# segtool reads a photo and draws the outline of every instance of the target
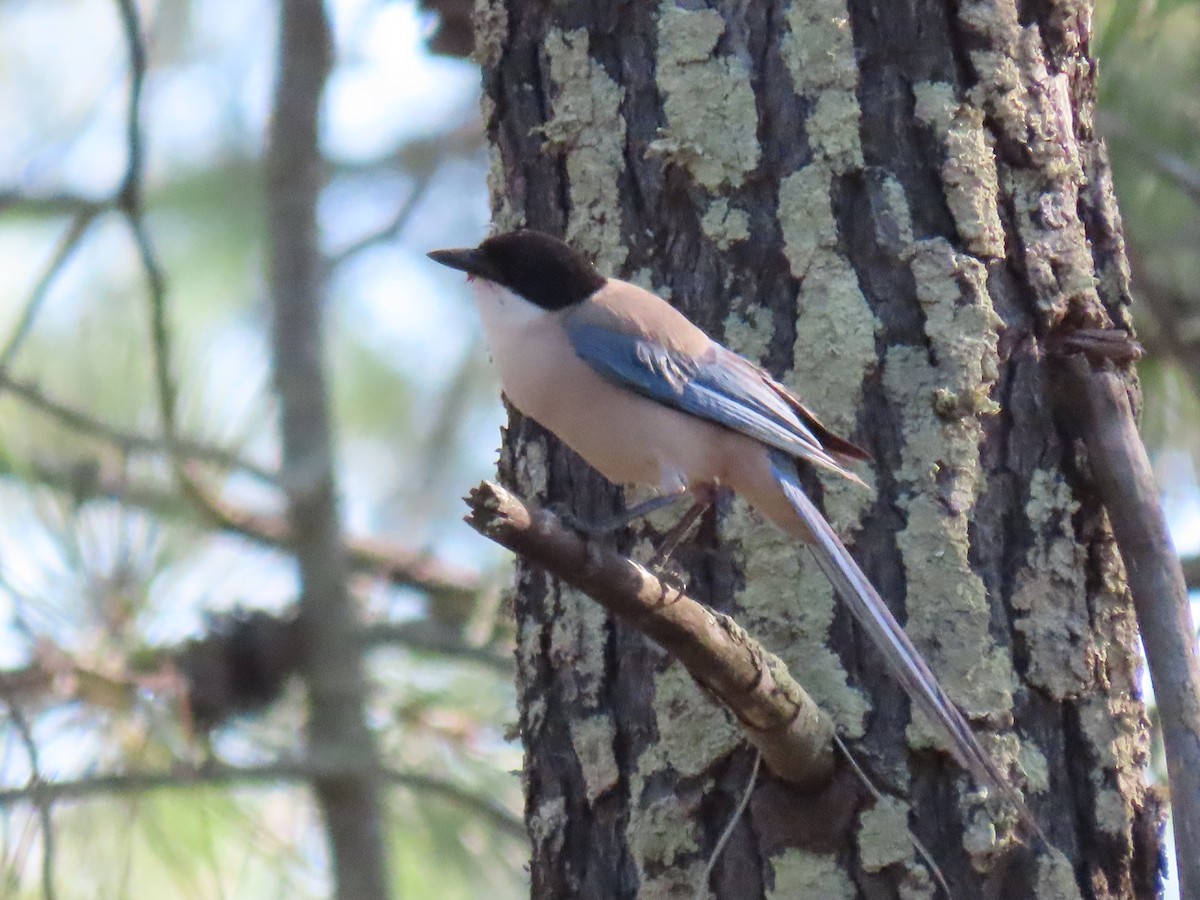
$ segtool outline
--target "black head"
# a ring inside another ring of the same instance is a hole
[[[563,242],[549,235],[533,230],[518,230],[489,237],[476,248],[440,250],[429,253],[429,257],[442,264],[497,283],[513,291],[543,309],[552,310],[562,309],[585,300],[607,282],[585,258]]]

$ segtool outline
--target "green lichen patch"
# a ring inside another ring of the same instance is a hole
[[[831,185],[833,174],[829,166],[814,163],[782,179],[777,210],[784,238],[784,251],[793,275],[801,279],[793,369],[783,379],[834,431],[852,431],[861,397],[860,386],[876,362],[874,341],[878,324],[858,284],[857,275],[844,256],[837,252],[837,233],[832,211]]]
[[[1057,471],[1037,470],[1031,479],[1026,514],[1035,538],[1013,588],[1012,607],[1020,613],[1015,625],[1026,637],[1030,663],[1025,678],[1059,700],[1076,696],[1091,683],[1096,651],[1090,637],[1086,576],[1086,550],[1076,542],[1072,518],[1078,507],[1065,480]]]
[[[904,447],[896,474],[902,490],[898,503],[906,512],[906,526],[896,535],[907,577],[907,630],[951,696],[971,715],[1004,722],[1011,714],[1013,677],[1007,652],[996,646],[989,633],[990,609],[984,584],[969,565],[969,524],[980,489],[979,446],[984,436],[980,417],[995,408],[986,401],[998,375],[997,349],[999,322],[987,293],[985,269],[976,259],[956,252],[947,241],[938,239],[916,242],[908,254],[925,320],[929,349],[896,345],[888,350],[884,371],[885,390],[902,415]],[[910,740],[924,742],[923,728],[910,730]]]
[[[1001,139],[1028,157],[1000,171],[1001,190],[1011,200],[1028,278],[1046,326],[1053,326],[1072,310],[1088,321],[1103,323],[1108,319],[1099,300],[1090,249],[1079,213],[1079,190],[1086,182],[1078,143],[1068,74],[1051,74],[1046,63],[1040,31],[1037,25],[1021,26],[1017,19],[1014,5],[968,0],[959,6],[959,18],[977,38],[978,48],[969,53],[978,78],[969,101],[983,111]]]
[[[846,871],[842,868],[834,857],[800,850],[789,850],[771,860],[774,876],[774,886],[767,892],[767,897],[782,900],[796,900],[800,898],[820,898],[824,900],[854,900],[858,895],[857,890]]]
[[[586,709],[598,707],[605,676],[605,646],[608,621],[605,609],[579,590],[559,584],[558,589],[558,607],[550,628],[550,653],[557,666],[568,669],[572,676],[564,681],[564,700],[569,703],[577,703]]]
[[[718,198],[711,203],[701,220],[701,226],[705,234],[722,250],[727,250],[735,243],[746,240],[750,237],[749,226],[749,215],[743,210],[730,206],[726,198]]]
[[[895,798],[885,797],[876,802],[875,806],[861,814],[859,821],[858,842],[861,865],[866,872],[878,872],[890,866],[908,860],[912,854],[912,840],[908,831],[908,805]]]
[[[910,207],[903,186],[891,173],[882,176],[880,184],[880,194],[884,201],[876,215],[874,221],[876,240],[881,247],[886,248],[897,255],[901,255],[914,241]]]
[[[568,32],[551,31],[546,37],[545,48],[555,92],[552,102],[553,117],[539,129],[548,147],[561,150],[565,154],[571,204],[565,238],[579,249],[589,254],[604,271],[618,271],[628,254],[623,245],[619,217],[620,201],[619,180],[624,170],[625,121],[619,112],[625,93],[589,55],[588,31],[581,29]]]
[[[859,124],[861,117],[861,111],[856,94],[830,91],[824,93],[818,98],[814,108],[805,123],[805,130],[815,157],[825,160],[835,172],[840,173],[862,168],[863,162]]]
[[[486,70],[498,65],[503,55],[508,29],[508,15],[507,6],[504,0],[476,0],[473,13],[474,25],[474,45],[472,49],[471,58],[480,68]]]
[[[804,556],[795,541],[753,513],[740,499],[723,522],[723,538],[733,547],[753,548],[753,552],[736,554],[747,582],[737,597],[739,622],[782,659],[797,682],[805,688],[819,706],[831,715],[843,734],[851,738],[861,737],[869,705],[864,695],[850,686],[840,660],[827,644],[836,602],[831,586],[812,560]]]
[[[696,825],[700,818],[699,807],[705,791],[711,788],[712,780],[704,773],[744,741],[740,729],[729,714],[707,698],[679,663],[672,662],[654,677],[656,722],[659,739],[646,747],[639,757],[630,781],[632,803],[628,833],[631,852],[639,867],[639,896],[673,897],[693,890],[699,867]],[[673,774],[673,790],[647,792],[650,776],[664,773]]]
[[[562,796],[543,798],[526,818],[531,840],[535,846],[546,848],[553,855],[561,852],[567,823],[566,802]]]
[[[778,217],[783,235],[785,252],[792,274],[799,279],[805,278],[819,250],[831,252],[837,247],[837,228],[833,217],[831,192],[832,172],[827,165],[815,163],[791,173],[781,180],[778,199]]]
[[[705,696],[680,663],[673,662],[654,677],[658,740],[647,747],[638,760],[638,771],[643,774],[669,768],[681,777],[690,778],[703,774],[743,742],[740,728],[727,712]]]
[[[876,367],[875,334],[879,324],[862,292],[853,269],[845,257],[833,252],[818,253],[800,288],[792,370],[783,379],[814,411],[825,424],[837,432],[849,434],[855,425],[864,380]]]
[[[990,612],[984,584],[971,569],[966,555],[969,548],[967,517],[945,515],[940,499],[930,494],[918,494],[901,502],[909,522],[896,538],[905,563],[908,593],[907,632],[923,653],[946,690],[970,716],[1002,721],[1011,715],[1014,685],[1011,664],[1006,651],[996,646],[989,635]]]
[[[680,861],[697,854],[697,810],[693,804],[682,803],[676,796],[664,795],[643,803],[635,802],[628,831],[633,858],[638,861],[643,888],[650,879],[646,873],[663,873],[669,881],[680,882],[679,872],[662,872],[675,868]],[[682,882],[692,886],[694,882]]]
[[[1038,857],[1034,900],[1083,900],[1076,878],[1074,868],[1064,854],[1056,849],[1052,848]]]
[[[857,98],[858,68],[847,6],[844,0],[818,0],[814,3],[791,3],[786,12],[787,29],[783,37],[782,53],[791,75],[795,92],[814,101],[813,109],[805,124],[805,129],[815,161],[827,163],[835,172],[845,172],[863,166],[859,125],[861,113]]]
[[[724,344],[749,359],[760,359],[764,357],[769,347],[773,331],[772,319],[769,311],[761,307],[753,306],[741,311],[731,312],[723,322]],[[737,311],[737,304],[732,305]]]
[[[783,55],[792,78],[794,89],[798,94],[808,95],[831,90],[853,93],[857,90],[859,69],[856,61],[848,9],[845,0],[816,0],[816,2],[791,2],[785,14],[787,29],[783,41]]]
[[[672,0],[661,4],[658,27],[659,53],[657,75],[667,126],[647,150],[651,154],[663,156],[682,166],[698,184],[712,191],[723,186],[738,187],[758,163],[760,150],[757,138],[757,109],[747,67],[734,57],[714,57],[715,46],[726,28],[720,13],[710,9],[691,11],[678,8]]]
[[[620,774],[614,750],[616,730],[612,719],[606,715],[595,715],[582,719],[573,719],[570,723],[571,742],[580,766],[588,803],[593,804],[602,795],[617,785]]]
[[[945,83],[922,82],[914,85],[916,116],[930,127],[942,148],[941,176],[946,199],[958,232],[970,251],[979,257],[1002,258],[1005,254],[1004,231],[999,217],[998,204],[999,186],[994,151],[984,124],[983,110],[972,104],[958,102],[953,86]]]
[[[1031,793],[1043,793],[1048,790],[1050,785],[1048,761],[1045,756],[1035,744],[1027,741],[1021,744],[1018,755],[1018,764],[1023,776],[1026,790]]]
[[[1095,799],[1095,818],[1097,827],[1109,835],[1128,841],[1134,813],[1132,801],[1142,793],[1141,771],[1147,762],[1146,726],[1142,704],[1132,696],[1113,694],[1106,696],[1090,696],[1080,700],[1077,707],[1082,731],[1093,751],[1095,761],[1088,774]]]
[[[936,354],[940,388],[947,388],[957,396],[979,395],[967,405],[968,415],[996,409],[986,400],[999,375],[998,341],[1003,322],[995,311],[987,287],[987,271],[982,264],[968,255],[957,253],[949,243],[940,238],[916,242],[913,246],[909,262],[916,284],[917,298],[926,317],[925,331]]]
[[[905,490],[898,501],[906,513],[907,525],[896,535],[907,575],[907,632],[923,652],[948,693],[972,715],[1002,720],[1012,712],[1012,670],[1005,651],[995,645],[989,633],[990,610],[984,585],[969,564],[969,521],[978,493],[978,446],[983,434],[976,418],[947,420],[936,414],[933,400],[936,389],[945,381],[961,385],[968,377],[963,367],[974,371],[976,378],[982,370],[977,350],[958,359],[949,351],[943,366],[933,367],[924,348],[896,346],[889,349],[884,370],[885,389],[903,415],[904,448],[897,476]],[[943,342],[933,341],[939,357]]]

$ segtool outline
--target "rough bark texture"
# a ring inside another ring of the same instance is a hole
[[[288,496],[289,543],[297,559],[302,589],[299,618],[307,649],[302,669],[310,698],[309,752],[317,762],[350,774],[314,779],[314,789],[326,823],[338,899],[343,900],[382,900],[389,895],[378,767],[364,709],[365,688],[353,605],[347,591],[348,565],[340,531],[333,472],[327,386],[323,367],[324,289],[316,210],[322,178],[318,123],[320,103],[331,57],[331,35],[321,0],[285,0],[281,13],[280,64],[267,158],[267,201],[270,233],[269,266],[272,318],[272,368],[279,401],[283,462],[281,479]]]
[[[813,478],[828,513],[943,682],[1020,785],[1060,853],[1023,848],[918,721],[806,556],[737,503],[726,503],[680,557],[692,594],[733,617],[778,654],[840,725],[887,798],[879,803],[841,781],[816,798],[762,779],[707,885],[716,897],[929,897],[935,892],[904,831],[906,823],[933,852],[957,896],[1117,898],[1155,894],[1162,804],[1143,784],[1148,732],[1137,690],[1136,630],[1122,566],[1080,447],[1056,432],[1040,346],[1065,328],[1127,326],[1128,274],[1104,150],[1092,130],[1095,67],[1088,55],[1089,9],[1085,4],[825,1],[712,5],[490,2],[480,14],[475,53],[485,69],[485,117],[494,148],[493,203],[498,227],[527,225],[565,236],[609,272],[658,290],[714,335],[784,378],[826,421],[872,451],[871,493]],[[517,596],[521,713],[535,897],[689,897],[750,773],[751,758],[734,727],[663,654],[580,596],[523,566]],[[521,493],[565,500],[583,510],[612,509],[618,494],[530,422],[516,417],[506,443],[505,474]]]

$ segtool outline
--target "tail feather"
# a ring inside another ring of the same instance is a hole
[[[978,741],[963,715],[950,699],[884,602],[831,527],[806,494],[799,482],[794,460],[777,451],[771,455],[774,473],[786,496],[813,536],[811,547],[818,564],[872,642],[884,657],[891,673],[900,683],[912,701],[934,725],[942,729],[949,738],[952,753],[958,762],[984,784],[1014,804],[1021,815],[1037,833],[1041,832],[1019,793],[1008,781]]]

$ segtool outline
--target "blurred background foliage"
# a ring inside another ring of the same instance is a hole
[[[329,878],[319,815],[285,760],[295,756],[305,708],[294,684],[265,713],[247,705],[207,735],[178,679],[229,650],[251,610],[285,613],[298,591],[294,563],[269,542],[220,529],[177,490],[163,440],[153,371],[146,272],[126,221],[113,206],[127,172],[128,49],[115,0],[3,0],[0,4],[0,401],[0,697],[0,896],[39,896],[51,874],[61,896],[301,897],[325,895]],[[329,339],[345,532],[430,565],[433,579],[459,588],[424,591],[360,566],[353,589],[366,623],[380,627],[370,642],[371,723],[394,781],[388,793],[394,878],[406,897],[518,896],[526,893],[510,646],[503,601],[505,559],[460,523],[460,494],[492,470],[503,416],[461,280],[423,260],[427,248],[477,242],[487,225],[486,152],[477,108],[479,72],[468,58],[470,3],[397,0],[331,0],[337,59],[323,105],[327,186],[319,210],[328,283]],[[200,446],[189,466],[214,503],[268,518],[283,511],[270,475],[278,465],[277,423],[267,359],[262,152],[275,66],[276,7],[266,0],[148,0],[139,4],[149,57],[143,104],[146,224],[164,274],[182,434]],[[1143,366],[1146,429],[1180,546],[1200,553],[1200,508],[1195,475],[1200,433],[1200,2],[1103,0],[1096,9],[1094,50],[1101,62],[1099,127],[1108,137],[1137,289],[1136,320],[1150,352]],[[70,781],[76,791],[51,805],[37,803],[39,781]],[[192,784],[215,761],[259,776]]]

